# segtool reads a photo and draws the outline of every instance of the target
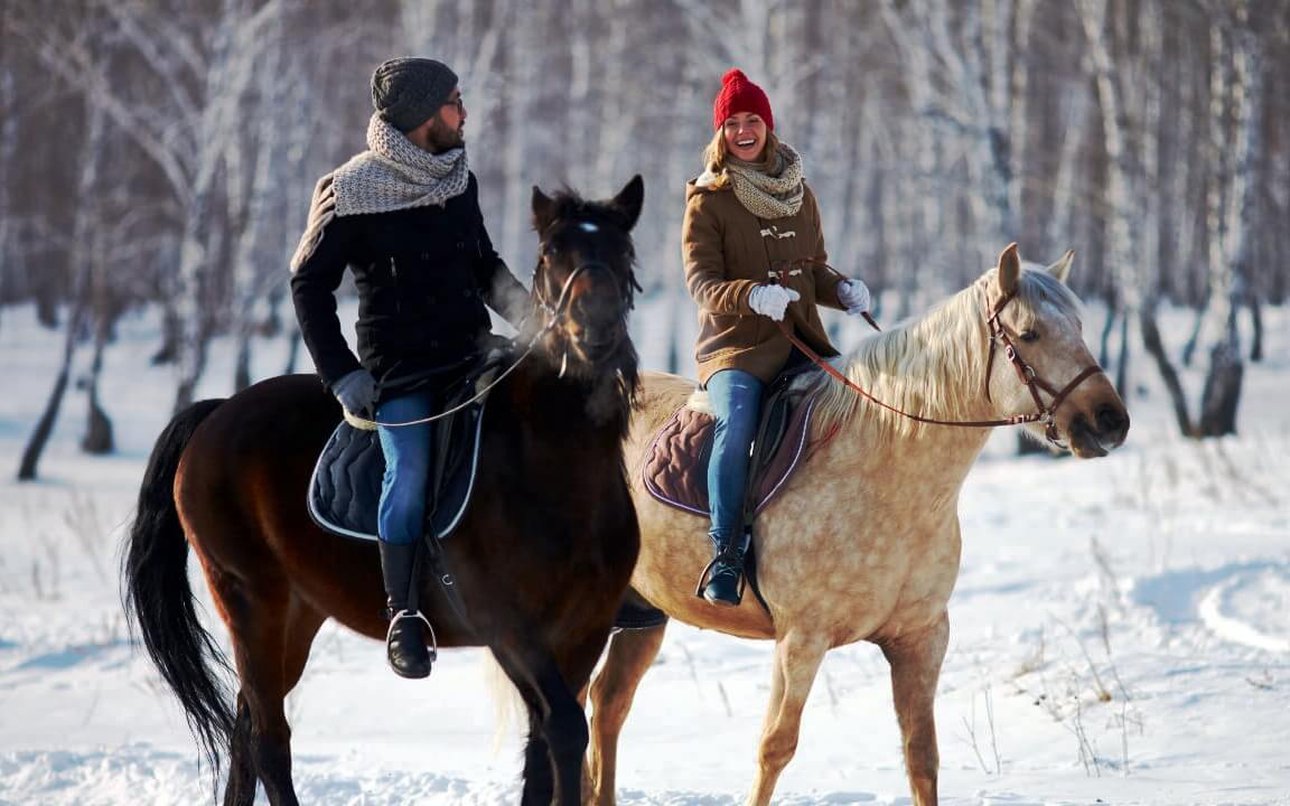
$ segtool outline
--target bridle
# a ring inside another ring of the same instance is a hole
[[[1001,312],[1016,295],[1015,290],[1003,296],[986,319],[990,330],[990,345],[984,381],[986,399],[992,401],[989,384],[994,358],[999,344],[1003,344],[1003,353],[1015,370],[1019,379],[1027,388],[1031,395],[1037,410],[1034,414],[1021,415],[1028,418],[1020,422],[1042,422],[1045,426],[1045,437],[1054,444],[1060,444],[1056,429],[1055,415],[1058,408],[1070,393],[1085,380],[1104,371],[1095,363],[1084,368],[1069,382],[1059,390],[1041,378],[1031,365],[1024,361],[1000,320]],[[1045,406],[1039,393],[1041,389],[1051,396],[1051,402]]]
[[[615,315],[619,320],[623,319],[626,311],[631,307],[630,295],[623,292],[623,284],[610,264],[597,258],[580,262],[565,280],[554,304],[548,302],[548,288],[545,281],[547,258],[545,254],[539,262],[538,269],[543,278],[540,282],[536,272],[533,287],[533,296],[538,306],[546,316],[547,321],[531,342],[527,354],[542,336],[554,328],[567,313],[571,303],[570,292],[576,279],[583,273],[594,269],[606,272],[614,288],[614,299],[621,301]],[[563,378],[567,370],[569,345],[566,337],[558,377]],[[626,332],[625,325],[615,333],[610,348],[616,348],[622,340]],[[628,277],[629,288],[635,286],[635,279]]]
[[[780,328],[788,340],[813,362],[832,377],[875,405],[911,420],[928,424],[962,427],[995,427],[1039,422],[1045,425],[1045,437],[1055,445],[1062,445],[1056,429],[1056,411],[1071,392],[1085,380],[1104,371],[1096,364],[1087,366],[1060,390],[1042,379],[1030,364],[1023,359],[1000,320],[1001,313],[1016,296],[1015,289],[1001,298],[991,309],[987,308],[986,321],[989,331],[989,352],[984,379],[984,389],[987,400],[991,400],[990,383],[994,358],[999,344],[1003,344],[1003,352],[1016,371],[1019,379],[1028,389],[1036,406],[1036,412],[989,420],[944,420],[908,412],[879,400],[849,379],[821,357],[793,333],[792,325],[786,319],[779,322]],[[1040,389],[1052,397],[1046,406],[1040,394]],[[839,272],[826,264],[821,264],[833,272]],[[808,260],[796,262],[820,263]]]
[[[603,261],[593,260],[579,263],[564,281],[553,305],[550,301],[544,271],[540,282],[535,276],[532,294],[538,306],[546,316],[546,322],[538,333],[543,333],[553,328],[567,312],[569,297],[573,284],[580,274],[591,269],[602,269],[609,272],[615,286],[619,288],[617,278],[613,276],[611,267]],[[547,266],[545,257],[539,263],[539,271]]]

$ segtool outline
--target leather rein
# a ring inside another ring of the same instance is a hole
[[[1015,370],[1019,379],[1029,390],[1036,407],[1036,412],[989,420],[943,420],[909,412],[881,401],[852,381],[826,361],[794,334],[792,324],[782,319],[778,324],[785,337],[815,364],[831,376],[873,404],[899,415],[921,423],[949,426],[978,428],[1005,426],[1039,422],[1045,424],[1045,437],[1056,446],[1062,444],[1056,430],[1055,412],[1072,391],[1085,380],[1104,371],[1096,364],[1087,366],[1062,388],[1058,389],[1041,378],[1031,365],[1023,359],[1000,321],[1000,315],[1017,294],[1013,291],[1000,299],[985,319],[990,331],[990,345],[984,381],[985,399],[991,400],[989,383],[998,346],[1003,344],[1003,353]],[[836,269],[823,262],[807,260],[796,263],[816,263],[843,277]],[[1052,399],[1046,407],[1039,390],[1046,392]],[[865,316],[875,330],[880,330],[872,318]]]
[[[387,422],[367,419],[343,409],[344,418],[352,426],[361,430],[375,430],[377,426],[390,428],[415,426],[440,420],[458,412],[481,400],[495,387],[516,369],[532,353],[540,339],[549,331],[555,327],[567,311],[569,291],[578,275],[589,268],[605,266],[599,262],[579,264],[566,279],[554,305],[548,302],[535,283],[531,295],[548,319],[527,344],[525,350],[504,370],[498,374],[472,397],[442,412],[414,420],[401,422]],[[565,364],[562,363],[560,375],[565,373]],[[565,357],[567,363],[567,351]]]

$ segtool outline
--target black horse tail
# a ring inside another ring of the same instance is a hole
[[[223,400],[213,399],[196,402],[176,415],[160,435],[149,458],[140,491],[136,514],[124,547],[125,608],[127,616],[140,633],[149,656],[180,701],[191,731],[211,764],[212,774],[218,776],[222,752],[227,748],[235,720],[228,693],[215,676],[212,665],[228,671],[229,665],[210,635],[199,623],[187,572],[188,547],[172,492],[180,457],[196,428]]]

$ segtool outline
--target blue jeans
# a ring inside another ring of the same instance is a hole
[[[413,426],[387,428],[379,425],[377,431],[386,464],[378,509],[378,536],[381,541],[399,544],[413,543],[422,537],[432,452],[432,423],[425,423]],[[377,421],[395,423],[422,419],[434,413],[432,396],[428,390],[419,390],[383,402],[377,406],[375,414]]]
[[[711,515],[710,535],[716,545],[721,546],[742,531],[744,501],[750,461],[750,451],[759,422],[764,385],[755,375],[736,369],[724,369],[710,376],[706,385],[715,418],[714,435],[707,477]]]

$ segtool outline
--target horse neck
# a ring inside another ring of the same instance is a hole
[[[993,408],[985,398],[986,353],[989,340],[984,318],[984,293],[975,283],[919,318],[865,340],[846,360],[845,375],[876,399],[903,412],[946,421],[989,419]],[[837,436],[853,450],[861,453],[905,456],[924,455],[952,475],[965,471],[987,441],[989,429],[925,424],[861,399],[857,393],[836,382],[831,382],[819,405],[822,428],[844,423]]]
[[[544,356],[534,356],[534,360],[516,374],[509,391],[512,405],[531,430],[551,436],[598,440],[617,446],[626,432],[631,403],[629,391],[620,391],[618,378],[611,374],[595,379],[561,377],[560,368]]]

